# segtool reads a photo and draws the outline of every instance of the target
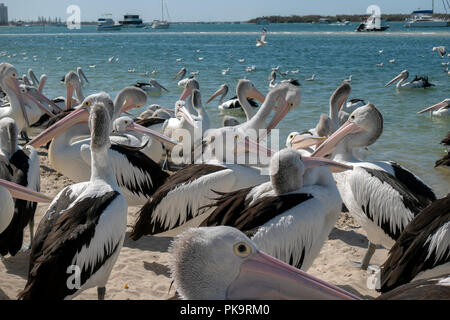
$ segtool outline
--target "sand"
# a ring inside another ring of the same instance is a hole
[[[125,300],[152,300],[173,299],[176,294],[171,282],[168,265],[168,248],[175,234],[181,230],[157,236],[146,236],[135,242],[127,236],[119,257],[107,284],[106,299]],[[355,267],[352,263],[361,261],[365,253],[368,243],[365,233],[349,215],[342,213],[339,220],[310,269],[308,273],[367,299],[372,299],[380,295],[374,290],[368,288],[366,284],[370,274]],[[29,251],[19,253],[14,257],[7,256],[0,259],[0,300],[16,299],[17,294],[23,289],[26,283]],[[54,197],[64,186],[74,183],[52,169],[47,157],[47,150],[40,148],[39,152],[41,165],[41,192]],[[371,264],[380,266],[386,259],[388,251],[380,246],[371,260]],[[76,299],[97,299],[97,290],[93,287],[79,295]],[[138,208],[130,206],[128,217],[128,233],[131,229]],[[36,228],[46,210],[48,205],[39,205],[35,217]],[[29,241],[29,234],[27,228],[25,242]]]

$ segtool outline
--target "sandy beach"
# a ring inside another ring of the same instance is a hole
[[[171,285],[170,273],[168,266],[168,249],[173,237],[179,230],[174,232],[162,234],[161,236],[146,236],[135,242],[127,236],[119,257],[110,277],[107,286],[106,300],[162,300],[176,297],[175,289]],[[308,273],[367,299],[372,299],[380,295],[374,290],[368,289],[366,283],[370,275],[356,267],[351,263],[362,261],[368,242],[363,231],[349,215],[343,213]],[[0,300],[16,299],[17,294],[25,287],[27,276],[29,251],[18,253],[15,257],[6,256],[0,259]],[[39,152],[41,167],[41,192],[53,197],[64,187],[73,182],[52,169],[47,157],[47,150],[40,148]],[[375,265],[381,265],[387,257],[388,250],[379,247],[370,262]],[[92,300],[97,299],[97,290],[93,288],[82,293],[75,299]],[[135,219],[138,207],[130,207],[128,213],[128,231],[130,231]],[[35,217],[36,227],[47,209],[48,205],[39,205]],[[29,231],[25,229],[25,242],[29,241]]]

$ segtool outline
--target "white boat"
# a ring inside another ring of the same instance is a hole
[[[152,26],[153,29],[168,29],[170,25],[170,23],[164,19],[164,2],[165,1],[161,0],[161,7],[162,19],[160,20],[154,20]],[[167,4],[166,6],[166,12],[167,10]]]
[[[432,10],[423,10],[413,11],[410,18],[406,20],[405,27],[409,28],[414,27],[418,28],[429,27],[446,27],[450,26],[450,21],[448,20],[433,18],[434,8],[434,0],[432,0]]]
[[[142,19],[140,19],[139,15],[138,15],[126,14],[128,15],[124,15],[124,20],[118,22],[124,26],[122,27],[133,28],[142,28],[146,26],[146,24],[144,24]]]
[[[122,26],[121,24],[115,24],[114,20],[111,18],[99,18],[97,22],[98,22],[97,26],[97,30],[100,31],[108,31],[121,30]]]

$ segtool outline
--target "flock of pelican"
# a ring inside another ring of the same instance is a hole
[[[3,209],[0,213],[0,254],[15,256],[20,250],[29,248],[29,271],[26,286],[18,295],[18,299],[72,299],[88,288],[97,287],[98,299],[105,299],[108,279],[119,255],[126,235],[128,206],[141,206],[130,236],[133,240],[179,228],[197,218],[197,226],[179,234],[172,243],[170,269],[178,295],[186,299],[361,299],[356,295],[306,274],[344,209],[352,215],[366,232],[370,244],[360,267],[366,270],[378,245],[392,250],[378,277],[381,299],[410,298],[430,298],[430,291],[449,299],[450,249],[450,195],[439,200],[432,189],[412,172],[393,161],[368,161],[359,155],[359,150],[374,144],[383,133],[384,120],[381,111],[374,105],[359,99],[347,102],[351,92],[350,81],[344,81],[330,97],[328,113],[322,114],[315,128],[304,128],[287,136],[285,148],[275,151],[265,146],[267,138],[288,113],[302,104],[298,80],[290,79],[276,83],[276,72],[272,71],[269,91],[265,95],[249,80],[238,80],[235,97],[224,101],[230,87],[223,85],[209,98],[208,103],[221,96],[217,108],[245,114],[246,122],[227,116],[222,127],[213,128],[207,111],[203,105],[199,82],[193,77],[185,78],[185,67],[174,78],[183,90],[173,109],[151,105],[136,118],[130,117],[129,110],[146,107],[148,96],[161,94],[165,88],[155,80],[123,88],[113,100],[107,92],[99,92],[85,97],[82,91],[83,81],[88,81],[81,69],[68,72],[62,79],[67,96],[52,99],[44,96],[45,74],[39,80],[30,69],[28,77],[20,78],[13,64],[1,63],[0,68],[0,86],[5,95],[0,111],[0,197]],[[53,200],[40,192],[40,169],[37,151],[38,147],[47,147],[50,164],[57,171],[76,183],[61,190]],[[34,216],[38,202],[51,204],[34,232]],[[66,283],[72,267],[79,269],[79,286],[71,287]],[[408,74],[405,70],[386,85],[402,79],[397,86],[403,88]],[[23,231],[29,225],[31,244],[23,244]],[[422,111],[438,110],[450,104],[445,101]],[[23,147],[18,144],[20,134],[26,143]],[[421,79],[421,87],[426,87],[427,80]]]

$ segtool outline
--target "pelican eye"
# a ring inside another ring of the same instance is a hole
[[[289,139],[292,139],[294,136],[294,134],[290,134],[289,137]]]
[[[350,118],[350,120],[355,120],[355,115],[351,115]]]
[[[252,252],[252,250],[248,244],[244,242],[239,242],[234,245],[234,253],[238,256],[244,258],[249,256]]]
[[[91,102],[89,101],[87,101],[83,104],[87,107],[90,107],[91,106]]]
[[[292,102],[290,102],[288,103],[289,107],[293,107],[294,105],[294,103]]]

